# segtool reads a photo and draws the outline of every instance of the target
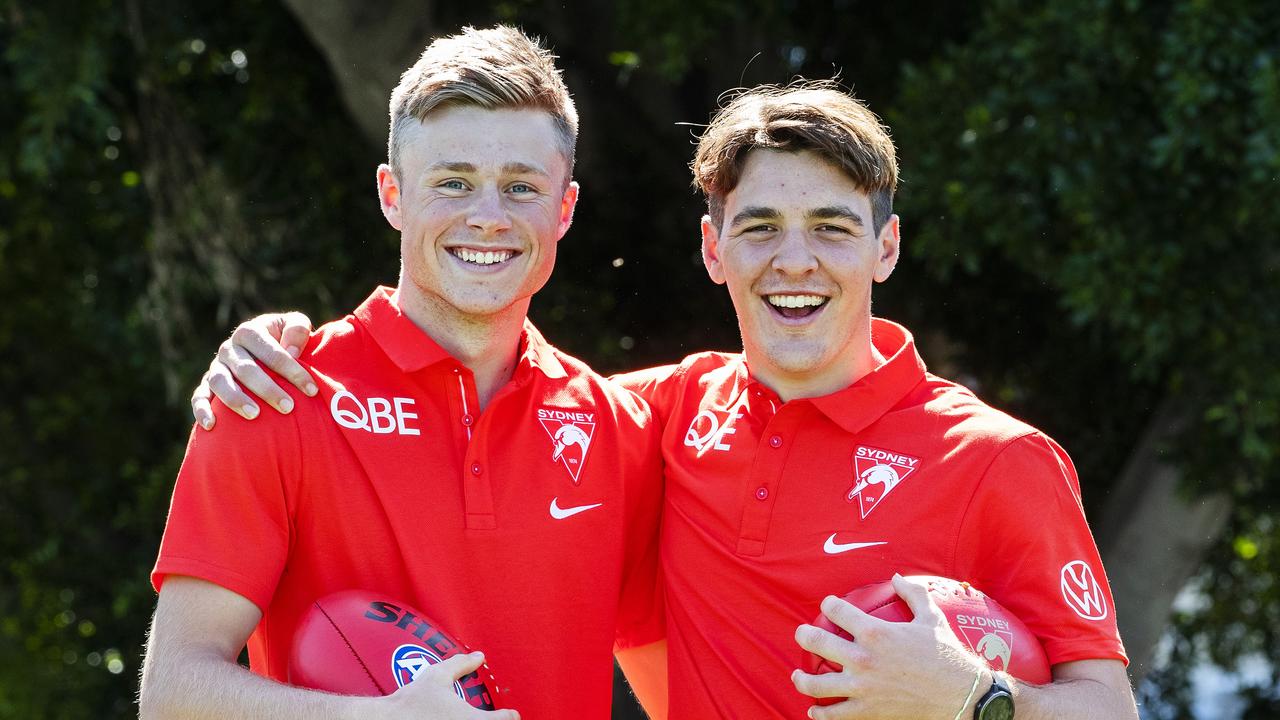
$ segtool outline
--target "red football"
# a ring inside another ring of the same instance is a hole
[[[1049,664],[1039,641],[1019,619],[992,599],[967,583],[934,576],[914,576],[909,579],[926,584],[930,594],[948,619],[953,631],[972,652],[986,661],[992,669],[1005,672],[1032,684],[1043,684],[1051,681]],[[875,617],[894,622],[909,622],[914,616],[908,606],[896,593],[890,580],[859,587],[843,597],[846,601]],[[809,672],[818,673],[842,670],[840,666],[810,653],[807,659]],[[850,634],[835,625],[821,613],[812,624],[851,640]]]
[[[363,591],[342,591],[315,601],[304,615],[295,634],[289,664],[290,684],[342,694],[367,696],[388,695],[415,679],[421,670],[455,655],[470,652],[465,646],[422,613],[405,604]],[[489,710],[499,707],[498,687],[486,665],[454,682],[455,692],[474,707]]]

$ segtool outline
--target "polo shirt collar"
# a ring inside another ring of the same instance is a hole
[[[354,315],[369,332],[384,352],[401,371],[407,373],[415,372],[443,361],[458,362],[452,356],[401,311],[398,294],[394,288],[380,286],[355,310]],[[520,340],[520,358],[517,364],[537,368],[549,378],[567,378],[567,372],[556,356],[553,348],[526,318]]]
[[[547,377],[553,379],[565,378],[569,375],[556,355],[554,347],[550,345],[532,323],[526,317],[521,338],[521,356],[518,365],[536,368]]]
[[[847,432],[855,434],[878,420],[924,378],[925,364],[916,351],[912,335],[905,327],[884,319],[872,318],[872,343],[887,360],[851,386],[824,396],[794,400],[791,402],[808,402]],[[770,402],[776,411],[782,404],[774,392],[751,377],[744,356],[740,355],[731,365],[733,374],[747,381],[743,391],[753,393]]]
[[[849,387],[831,394],[811,399],[814,406],[847,432],[855,434],[878,420],[924,379],[925,365],[916,349],[912,335],[905,327],[884,319],[872,318],[872,343],[887,361]]]

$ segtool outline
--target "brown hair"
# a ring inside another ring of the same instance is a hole
[[[719,110],[701,136],[691,165],[695,186],[706,194],[709,214],[717,227],[723,226],[725,198],[739,183],[743,163],[752,149],[762,148],[786,151],[813,150],[838,167],[871,199],[874,231],[878,233],[892,213],[892,201],[898,178],[895,148],[886,126],[865,104],[843,91],[835,81],[795,81],[784,86],[762,85],[735,95]]]
[[[552,116],[561,141],[561,148],[571,174],[574,161],[578,122],[576,109],[559,70],[555,65],[555,56],[537,40],[510,26],[498,25],[487,29],[465,28],[458,34],[436,39],[426,48],[417,62],[403,73],[391,96],[388,147],[389,163],[396,172],[401,148],[400,135],[411,120],[422,121],[437,108],[450,105],[471,105],[486,109],[525,108],[544,110]]]

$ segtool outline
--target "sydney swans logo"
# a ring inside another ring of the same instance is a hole
[[[542,408],[537,410],[538,421],[548,434],[552,442],[551,461],[559,463],[566,469],[575,485],[580,484],[580,473],[585,462],[594,435],[595,421],[594,413],[577,410],[567,410]]]

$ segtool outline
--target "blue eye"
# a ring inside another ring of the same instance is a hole
[[[536,192],[536,188],[526,183],[517,183],[511,186],[510,190],[515,193],[520,194],[526,194]]]

